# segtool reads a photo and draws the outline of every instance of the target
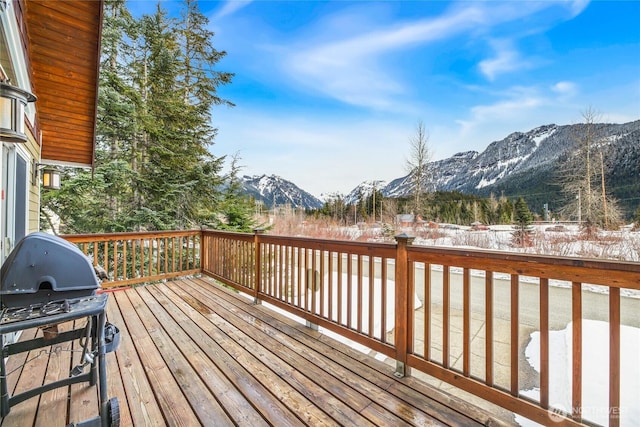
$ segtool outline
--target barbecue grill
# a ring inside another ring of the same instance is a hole
[[[19,242],[7,258],[0,271],[0,297],[4,307],[21,307],[63,299],[83,297],[93,295],[100,286],[93,267],[88,258],[74,245],[59,237],[39,232],[27,235]]]
[[[119,329],[106,322],[105,312],[108,295],[96,293],[100,286],[96,273],[89,259],[74,245],[59,237],[40,232],[30,234],[21,240],[9,255],[0,269],[0,334],[2,338],[2,354],[0,358],[0,416],[5,417],[13,405],[53,389],[83,382],[98,386],[100,406],[98,416],[75,425],[86,427],[119,426],[119,407],[117,398],[107,399],[106,363],[105,354],[116,349],[119,344]],[[6,381],[5,358],[11,355],[57,344],[63,342],[77,340],[82,344],[81,362],[70,371],[69,377],[58,380],[13,396],[9,396]],[[4,335],[37,327],[43,329],[44,337],[16,343],[5,343]],[[86,326],[70,331],[58,333],[57,324],[87,318]],[[89,372],[84,372],[86,366],[90,366]]]

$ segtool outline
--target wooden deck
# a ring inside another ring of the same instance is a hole
[[[149,285],[111,293],[108,307],[109,321],[120,328],[122,337],[119,351],[107,354],[108,397],[118,397],[121,411],[121,426],[146,426],[157,425],[184,426],[337,425],[358,426],[497,425],[501,422],[468,403],[432,388],[414,378],[396,378],[390,365],[358,351],[244,298],[216,284],[209,278],[191,278],[161,284]],[[67,389],[54,390],[16,405],[2,422],[1,426],[60,426],[94,417],[97,413],[97,389],[86,385],[75,385]],[[78,355],[59,345],[48,353],[13,355],[8,362],[10,392],[22,391],[67,373]],[[26,338],[40,332],[30,331],[23,334]],[[25,359],[34,359],[25,365]]]

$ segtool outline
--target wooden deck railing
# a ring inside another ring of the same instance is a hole
[[[260,301],[267,302],[394,359],[398,375],[409,374],[409,368],[417,369],[544,425],[580,425],[593,422],[592,412],[605,413],[609,426],[619,426],[621,408],[621,324],[639,326],[640,299],[622,297],[623,293],[640,291],[640,264],[632,263],[512,254],[508,253],[413,246],[411,237],[398,235],[396,244],[337,241],[204,230],[180,234],[136,234],[124,237],[72,236],[69,240],[84,244],[88,255],[98,254],[98,261],[119,272],[129,270],[123,264],[133,250],[130,242],[125,249],[100,249],[100,242],[143,241],[134,247],[154,248],[148,262],[130,258],[127,265],[141,265],[134,280],[130,274],[113,274],[124,281],[114,280],[111,285],[125,284],[200,271]],[[582,333],[585,318],[608,322],[608,363],[601,368],[609,370],[608,401],[595,408],[583,405],[583,392],[586,376],[582,365],[583,344],[590,338]],[[550,332],[571,325],[570,403],[562,409],[550,394],[554,387],[550,369],[552,361]],[[527,371],[522,353],[531,332],[539,333],[539,375]],[[520,393],[524,386],[531,387],[532,382],[540,388],[539,397],[531,398]],[[174,257],[181,259],[182,270],[160,268]],[[102,254],[114,252],[120,255],[105,262]],[[169,255],[180,247],[189,257]],[[182,244],[168,243],[171,238],[180,238]],[[587,291],[597,284],[599,293]],[[146,274],[149,265],[154,265],[154,272]]]
[[[200,243],[201,231],[178,231],[100,234],[67,235],[61,236],[75,244],[90,258],[95,266],[101,266],[110,278],[102,283],[103,288],[115,287],[135,284],[200,273]]]

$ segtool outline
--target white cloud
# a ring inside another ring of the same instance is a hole
[[[387,60],[389,53],[396,55],[404,50],[429,44],[445,42],[459,36],[480,37],[502,24],[514,24],[528,16],[559,5],[571,9],[572,13],[583,10],[586,3],[580,1],[571,3],[543,2],[468,2],[454,3],[452,7],[441,15],[429,18],[375,27],[371,25],[365,29],[361,22],[353,22],[354,34],[344,35],[345,30],[340,31],[337,40],[332,23],[322,22],[317,25],[319,34],[301,40],[294,46],[288,47],[283,64],[285,73],[289,75],[300,85],[310,91],[319,93],[347,104],[377,109],[388,110],[399,108],[398,97],[412,94],[411,88],[401,79],[402,70],[394,70],[394,64]],[[479,63],[481,70],[491,81],[501,74],[533,67],[535,62],[523,57],[513,46],[515,41],[490,39],[496,55]],[[341,20],[334,16],[332,20]],[[351,20],[357,19],[350,15]]]
[[[471,109],[472,116],[475,123],[485,121],[505,120],[518,117],[544,104],[544,100],[535,96],[522,96],[524,97],[504,100],[491,105],[482,105],[476,106]]]
[[[213,18],[214,20],[222,18],[233,14],[239,10],[249,5],[254,0],[227,0],[223,5],[216,13]]]
[[[455,139],[454,145],[484,149],[489,142],[503,138],[510,132],[526,130],[542,124],[547,120],[545,112],[550,111],[550,103],[548,98],[540,94],[536,88],[516,87],[510,89],[504,93],[494,95],[499,99],[493,104],[476,105],[470,108],[468,117],[456,120],[459,127],[459,133]],[[555,118],[548,123],[557,122]],[[476,146],[481,143],[480,147]]]
[[[472,27],[484,18],[482,12],[475,8],[468,8],[452,14],[433,19],[412,22],[379,30],[375,30],[338,41],[323,43],[303,49],[296,48],[286,61],[287,71],[309,88],[346,103],[380,109],[396,106],[392,98],[406,90],[403,84],[389,71],[391,67],[382,60],[384,54],[421,43],[443,39],[451,35]]]
[[[571,18],[577,16],[583,12],[589,4],[591,0],[568,0],[570,4]]]
[[[518,70],[530,68],[532,64],[528,61],[522,58],[520,54],[513,48],[511,41],[503,40],[497,40],[490,42],[495,52],[495,56],[493,58],[481,61],[479,65],[481,71],[489,80],[493,81],[498,75]]]
[[[551,88],[552,91],[556,93],[561,97],[566,98],[573,97],[578,91],[578,87],[575,83],[567,81],[561,81],[554,84]]]

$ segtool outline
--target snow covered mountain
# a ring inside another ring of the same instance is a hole
[[[307,209],[317,209],[323,207],[323,202],[307,192],[301,189],[291,182],[275,175],[264,175],[260,176],[245,176],[242,178],[244,191],[259,201],[263,202],[268,209],[277,206],[290,205],[293,207],[301,207]]]
[[[450,158],[430,163],[430,168],[433,178],[432,189],[444,191],[459,191],[472,194],[487,195],[491,194],[522,195],[535,204],[538,194],[541,201],[547,202],[559,191],[555,184],[559,167],[577,148],[576,136],[584,126],[583,124],[559,126],[551,124],[538,127],[527,132],[516,132],[499,141],[492,142],[481,154],[473,151],[456,154]],[[624,124],[596,124],[598,139],[594,142],[595,146],[603,146],[608,158],[605,175],[610,187],[637,191],[640,187],[640,120]],[[398,197],[410,195],[411,187],[407,176],[392,180],[382,191],[384,197]]]
[[[470,164],[480,155],[475,151],[468,151],[466,152],[458,153],[450,158],[437,161],[431,163],[430,168],[433,172],[433,184],[430,186],[438,190],[449,187],[451,182],[457,180],[459,173],[468,169]],[[382,192],[385,197],[391,197],[395,198],[410,195],[412,186],[408,175],[403,177],[395,179],[383,188]]]
[[[378,192],[382,192],[382,189],[386,187],[387,185],[386,181],[379,180],[381,181],[375,181],[375,183],[371,181],[365,181],[360,184],[356,187],[344,197],[344,201],[345,205],[356,204],[359,200],[369,198],[373,192],[374,187]]]
[[[524,196],[531,208],[538,208],[547,202],[550,208],[562,204],[562,197],[556,184],[558,171],[562,163],[575,152],[577,145],[576,135],[584,128],[585,124],[563,125],[548,124],[525,132],[514,132],[502,140],[491,142],[483,152],[470,151],[458,153],[449,158],[432,162],[429,166],[433,179],[428,188],[441,191],[456,191],[484,196],[492,194],[510,196]],[[637,206],[637,195],[640,191],[640,120],[623,124],[596,124],[598,138],[594,146],[604,147],[606,152],[605,177],[611,194],[632,210]],[[269,207],[287,204],[308,209],[322,208],[323,202],[290,182],[274,175],[243,177],[245,191]],[[389,182],[377,181],[376,186],[385,197],[402,197],[412,194],[408,175]],[[373,183],[365,181],[350,192],[345,198],[345,203],[352,204],[371,195]]]

